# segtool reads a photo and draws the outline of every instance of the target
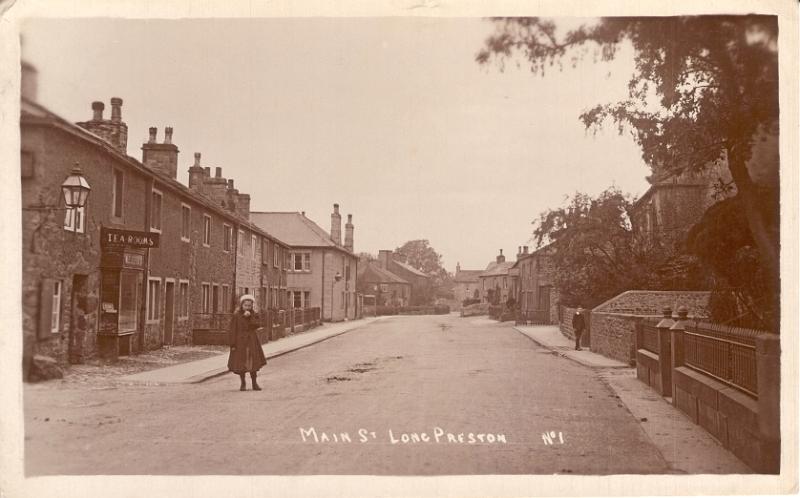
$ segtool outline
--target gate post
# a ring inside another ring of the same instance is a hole
[[[780,459],[780,337],[776,334],[763,334],[756,337],[756,369],[758,392],[758,420],[759,436],[762,451],[761,460],[763,467],[759,470],[770,473],[780,473],[781,464]]]
[[[671,333],[670,328],[676,323],[672,318],[672,309],[666,306],[663,310],[663,318],[656,326],[658,332],[659,350],[658,372],[656,390],[664,397],[672,397],[672,362]]]

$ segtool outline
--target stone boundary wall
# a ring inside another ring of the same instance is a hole
[[[711,293],[707,291],[663,291],[629,290],[612,298],[596,307],[591,311],[598,312],[645,316],[660,316],[664,307],[670,307],[675,310],[682,306],[687,308],[690,316],[707,317],[708,313],[707,309]]]
[[[649,316],[632,315],[628,314],[596,312],[593,311],[590,316],[591,342],[591,350],[605,356],[631,365],[635,365],[636,343],[636,327],[639,322]],[[656,318],[659,315],[651,315]]]

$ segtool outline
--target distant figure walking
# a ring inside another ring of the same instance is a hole
[[[261,390],[257,382],[257,371],[267,363],[259,340],[257,331],[260,327],[260,319],[254,308],[255,299],[250,293],[240,297],[240,305],[232,315],[229,331],[229,343],[231,348],[228,363],[229,370],[239,375],[241,381],[240,390],[245,392],[246,388],[245,376],[248,371],[251,377],[252,389],[256,391]]]
[[[575,336],[575,350],[581,351],[580,343],[581,337],[585,329],[586,325],[585,318],[585,314],[583,308],[578,307],[572,319],[572,323],[573,329]]]

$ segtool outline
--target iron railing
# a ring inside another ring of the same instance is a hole
[[[644,349],[655,354],[660,354],[660,349],[659,330],[656,326],[657,322],[642,321],[637,328],[638,337],[637,338],[637,347],[640,349]]]
[[[690,322],[686,324],[684,335],[684,362],[686,366],[710,376],[725,384],[742,391],[754,397],[758,397],[755,338],[764,332],[755,330],[723,326],[715,324]]]

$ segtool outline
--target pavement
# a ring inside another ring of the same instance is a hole
[[[596,370],[598,377],[614,394],[640,424],[641,428],[668,464],[671,473],[682,474],[749,474],[753,472],[749,467],[727,450],[707,432],[671,404],[671,398],[664,398],[636,378],[636,370],[628,365],[585,349],[575,350],[573,341],[562,334],[557,326],[514,326],[516,330],[543,347],[563,357]]]
[[[543,347],[555,352],[559,355],[577,362],[585,366],[593,368],[630,368],[629,365],[593,352],[587,349],[575,350],[573,341],[562,334],[557,326],[515,326],[514,329],[521,333]]]
[[[223,353],[207,358],[183,363],[168,367],[151,370],[121,377],[121,382],[128,382],[150,384],[187,384],[198,383],[224,374],[229,371],[227,365],[228,353]],[[389,317],[372,317],[351,321],[332,323],[326,323],[309,331],[300,333],[264,344],[262,348],[267,359],[275,358],[326,340],[367,325],[373,322],[388,318]]]

